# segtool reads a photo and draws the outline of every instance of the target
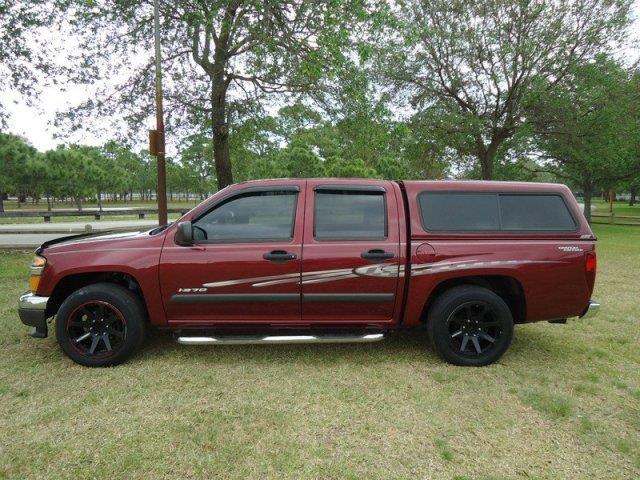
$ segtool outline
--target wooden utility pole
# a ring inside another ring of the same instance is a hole
[[[163,115],[163,98],[161,68],[160,30],[159,13],[159,0],[154,0],[154,25],[155,47],[155,89],[156,111],[156,147],[157,169],[157,191],[158,213],[159,226],[168,223],[167,212],[166,183],[165,141],[165,135]]]

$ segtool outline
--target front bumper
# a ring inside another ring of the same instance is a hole
[[[583,319],[587,319],[592,318],[596,316],[598,312],[600,307],[600,303],[598,301],[591,299],[588,306],[584,313],[578,318]]]
[[[46,319],[46,308],[49,297],[38,296],[30,292],[28,292],[20,296],[19,301],[19,308],[18,310],[20,319],[23,324],[33,327],[31,331],[31,336],[38,338],[46,338],[48,334],[48,329]]]

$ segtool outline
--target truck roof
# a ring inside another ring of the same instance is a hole
[[[395,182],[404,184],[408,190],[428,189],[435,190],[451,190],[498,191],[559,192],[557,193],[570,191],[564,184],[556,183],[505,181],[465,180],[404,180]],[[362,183],[378,182],[382,181],[378,179],[333,177],[321,177],[319,178],[300,179],[288,178],[281,178],[250,180],[238,183],[243,185],[279,183],[289,181],[312,180],[341,181],[339,182]]]
[[[520,191],[537,192],[541,191],[550,192],[565,192],[569,189],[565,185],[557,183],[528,182],[506,181],[454,180],[453,180],[411,180],[402,182],[408,189],[415,190],[419,189],[442,190],[452,190],[497,191]]]

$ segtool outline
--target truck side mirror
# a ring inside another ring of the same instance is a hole
[[[193,244],[193,229],[192,225],[190,221],[184,221],[179,223],[177,227],[177,231],[175,237],[175,242],[180,245],[185,246],[189,246]]]

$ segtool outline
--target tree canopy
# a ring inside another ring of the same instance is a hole
[[[521,1],[487,0],[404,0],[395,3],[395,8],[390,8],[390,19],[383,31],[387,41],[382,52],[386,60],[386,78],[409,96],[411,104],[427,114],[422,117],[432,128],[446,135],[449,147],[455,149],[459,156],[471,156],[479,165],[482,179],[492,179],[496,161],[509,147],[509,142],[528,120],[531,98],[529,94],[532,87],[542,81],[550,87],[563,79],[575,64],[593,59],[595,55],[609,49],[622,36],[629,21],[630,0],[588,0],[566,1],[530,0]]]
[[[571,69],[564,80],[556,84],[540,97],[535,116],[535,132],[538,146],[543,153],[543,166],[560,178],[570,182],[583,192],[585,199],[585,214],[590,220],[591,210],[591,197],[598,188],[611,188],[617,185],[640,177],[640,77],[636,74],[630,75],[617,63],[606,57],[599,57],[596,61],[579,65]]]
[[[160,28],[163,43],[163,65],[169,129],[177,130],[182,123],[194,126],[196,130],[210,132],[217,183],[221,188],[233,182],[233,172],[229,151],[229,129],[235,122],[259,111],[268,97],[274,94],[300,94],[321,88],[323,81],[331,77],[331,70],[347,60],[342,47],[349,39],[349,27],[362,13],[361,0],[321,2],[310,0],[267,0],[165,1],[160,2],[161,21]],[[123,111],[132,124],[137,125],[152,111],[153,60],[137,66],[132,65],[130,59],[140,45],[149,45],[152,38],[152,10],[148,2],[129,1],[109,2],[105,1],[65,0],[61,3],[71,15],[80,32],[81,44],[78,62],[93,66],[79,71],[76,80],[91,82],[110,71],[127,72],[126,79],[115,87],[115,94],[104,93],[98,101],[90,100],[75,110],[75,114],[98,112],[103,115],[111,115],[116,111]]]

